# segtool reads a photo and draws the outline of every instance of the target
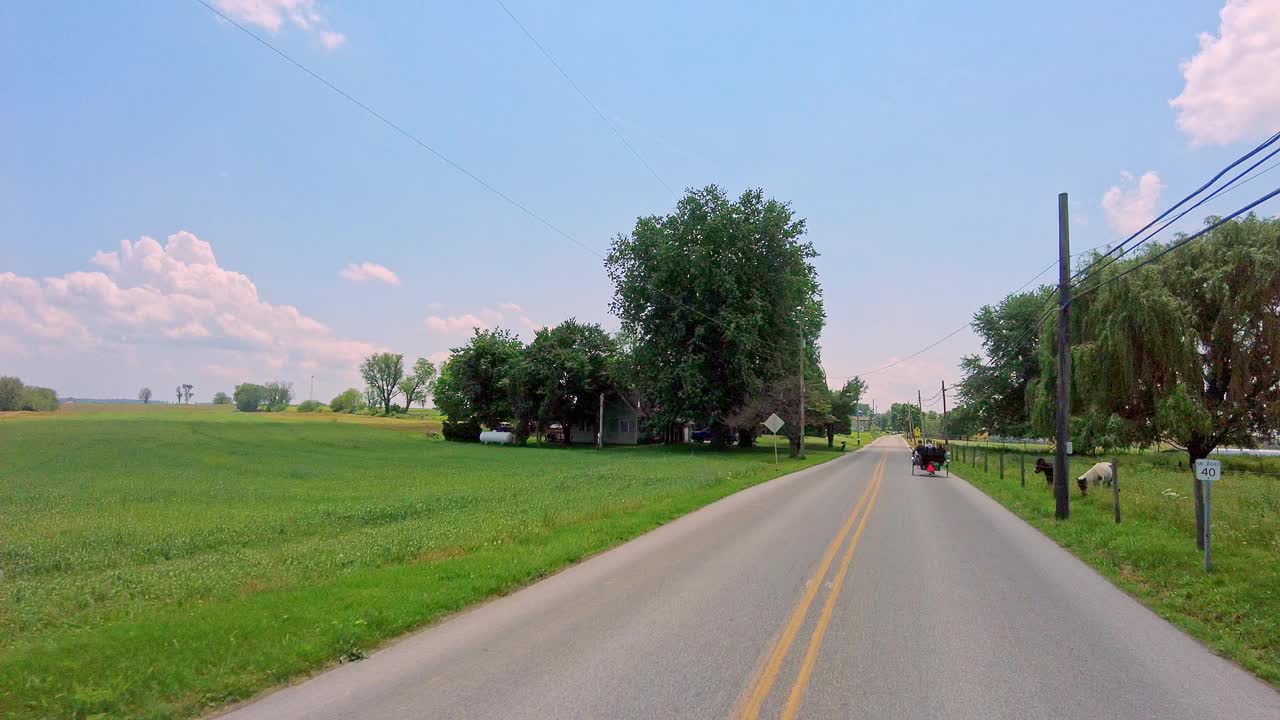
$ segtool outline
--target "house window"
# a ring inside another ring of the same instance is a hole
[[[629,433],[633,431],[632,421],[628,420],[619,420],[618,423],[619,428],[618,432],[623,433]]]

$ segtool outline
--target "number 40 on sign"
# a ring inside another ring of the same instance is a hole
[[[1221,478],[1221,462],[1217,460],[1202,459],[1195,461],[1194,469],[1197,477],[1203,481],[1208,482],[1212,482]]]

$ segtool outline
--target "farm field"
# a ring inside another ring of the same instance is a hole
[[[490,596],[511,590],[740,489],[836,457],[820,438],[809,438],[807,460],[783,460],[776,470],[768,437],[754,451],[711,452],[702,448],[510,448],[448,443],[423,436],[439,431],[439,419],[424,414],[395,419],[325,414],[240,414],[225,406],[77,405],[55,412],[0,415],[0,718],[103,717],[185,718],[333,663],[355,660],[392,637]]]
[[[1203,554],[1196,548],[1191,476],[1184,453],[1123,454],[1118,456],[1122,524],[1115,524],[1111,488],[1091,488],[1087,497],[1081,498],[1074,479],[1100,458],[1074,457],[1071,461],[1071,518],[1065,522],[1055,520],[1053,499],[1042,476],[1031,472],[1037,455],[1005,452],[1005,478],[999,478],[999,450],[991,449],[984,462],[982,449],[971,446],[952,454],[955,472],[1049,536],[1165,618],[1275,686],[1280,686],[1280,462],[1274,459],[1222,457],[1224,474],[1212,489],[1212,548],[1214,568],[1209,574],[1203,571]],[[1026,488],[1022,487],[1020,461],[1026,462]]]

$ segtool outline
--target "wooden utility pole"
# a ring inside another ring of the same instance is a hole
[[[922,400],[922,396],[920,391],[918,388],[918,406],[920,417],[920,427],[922,439],[925,433],[924,430],[924,418]]]
[[[800,389],[799,426],[798,430],[800,443],[799,444],[799,458],[806,458],[805,410],[807,395],[807,389],[805,381],[805,359],[806,349],[805,345],[803,325],[801,325],[800,332]]]
[[[1060,193],[1058,197],[1059,247],[1059,286],[1057,340],[1057,390],[1054,476],[1055,514],[1058,519],[1064,520],[1069,517],[1068,459],[1069,427],[1069,402],[1071,365],[1069,319],[1071,260],[1069,234],[1068,193]]]
[[[942,407],[943,411],[942,418],[942,438],[944,442],[948,440],[947,427],[947,411],[946,390],[945,380],[941,382],[942,402]]]

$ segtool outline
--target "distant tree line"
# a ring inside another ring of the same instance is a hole
[[[0,411],[52,411],[58,409],[60,402],[56,392],[49,388],[25,385],[18,377],[4,376],[0,378]]]
[[[247,382],[235,386],[232,398],[237,409],[242,412],[280,412],[287,409],[294,395],[292,382],[269,382],[261,385]]]

